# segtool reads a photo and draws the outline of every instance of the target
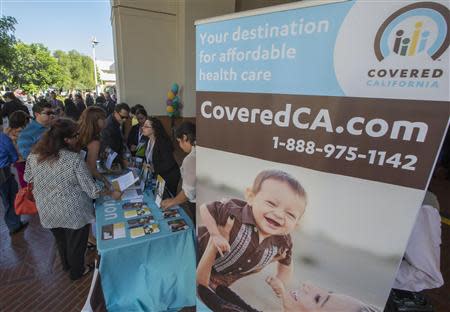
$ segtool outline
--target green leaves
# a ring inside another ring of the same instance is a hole
[[[7,78],[7,70],[11,64],[12,59],[13,57],[14,45],[16,41],[14,34],[15,29],[14,25],[18,22],[12,17],[8,16],[0,17],[0,81],[5,81]]]
[[[9,72],[9,78],[10,82],[14,87],[22,89],[28,93],[34,93],[42,89],[46,89],[58,85],[63,78],[63,71],[57,60],[53,57],[48,49],[41,44],[32,44],[28,45],[24,43],[20,42],[15,45],[14,56]]]
[[[90,90],[95,88],[94,76],[93,75],[94,69],[94,65],[92,59],[88,56],[83,55],[76,51],[72,50],[68,52],[60,51],[59,50],[54,52],[54,57],[58,60],[58,64],[62,67],[64,77],[62,81],[63,85],[62,87],[66,89],[77,90]]]
[[[16,40],[14,35],[16,20],[12,17],[0,17],[0,81],[12,88],[19,88],[28,93],[33,93],[53,87],[60,89],[73,90],[91,90],[95,88],[94,75],[94,65],[92,59],[88,56],[83,55],[74,50],[67,52],[58,50],[51,54],[47,47],[39,43],[27,44]]]

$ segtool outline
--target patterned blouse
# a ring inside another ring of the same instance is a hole
[[[46,228],[61,228],[78,229],[89,223],[94,219],[92,199],[99,197],[100,188],[94,181],[85,163],[80,154],[66,150],[61,150],[59,158],[53,162],[46,161],[37,163],[37,154],[30,154],[27,160],[24,178],[27,182],[33,182],[33,191],[42,226]]]

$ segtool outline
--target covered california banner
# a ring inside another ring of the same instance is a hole
[[[197,22],[196,36],[197,134],[197,189],[199,262],[197,271],[198,293],[202,307],[217,311],[382,311],[394,281],[449,123],[449,70],[450,14],[448,1],[335,1],[331,3],[303,2]]]

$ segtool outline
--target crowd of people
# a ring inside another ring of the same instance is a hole
[[[140,157],[145,166],[151,170],[155,176],[160,175],[165,179],[167,188],[162,204],[164,208],[185,204],[188,213],[193,219],[195,215],[195,144],[196,140],[195,125],[189,122],[182,123],[176,131],[176,138],[181,149],[188,154],[180,168],[174,157],[174,143],[158,118],[150,116],[142,105],[136,105],[130,108],[126,103],[116,103],[113,97],[106,91],[95,99],[88,94],[84,99],[81,94],[70,95],[62,101],[55,92],[51,92],[48,98],[40,98],[32,107],[32,113],[12,92],[5,94],[1,110],[3,130],[0,134],[0,193],[5,211],[5,221],[11,236],[25,229],[28,225],[15,213],[14,202],[18,189],[32,183],[33,193],[41,225],[53,233],[63,268],[73,281],[92,271],[92,266],[85,265],[84,259],[90,233],[90,225],[95,222],[94,199],[107,195],[118,201],[122,194],[112,190],[110,183],[99,170],[98,163],[104,161],[109,151],[115,152],[117,156],[114,161],[118,167],[124,169],[128,168],[130,157]],[[179,180],[183,181],[179,189]]]

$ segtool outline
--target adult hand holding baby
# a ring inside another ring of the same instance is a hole
[[[221,256],[222,258],[224,254],[224,253],[229,252],[231,247],[229,243],[230,235],[231,230],[234,224],[234,220],[230,217],[228,217],[227,222],[224,226],[219,226],[218,225],[219,233],[212,234],[211,237],[213,243],[216,248]]]

